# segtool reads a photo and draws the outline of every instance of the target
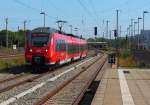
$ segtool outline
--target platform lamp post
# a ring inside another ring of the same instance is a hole
[[[43,15],[43,22],[45,28],[45,21],[46,13],[44,12],[39,13]]]
[[[133,35],[134,30],[133,32],[133,23],[134,19],[131,19],[131,39]]]
[[[140,17],[138,17],[138,37],[137,35],[138,39],[138,49],[139,47],[139,43],[140,31],[139,24],[141,23],[139,23],[142,18]]]
[[[134,37],[136,34],[136,24],[139,22],[134,22]]]
[[[136,24],[139,22],[134,22],[134,30],[133,39],[132,43],[133,41],[133,48],[135,48],[136,38],[135,39],[136,31]]]
[[[140,34],[140,30],[139,28],[140,26],[139,27],[140,23],[139,23],[142,18],[140,17],[138,17],[138,34]]]
[[[130,30],[128,26],[127,29],[127,33],[126,37],[127,41],[127,50],[129,47],[129,32]]]
[[[27,35],[26,37],[27,32],[26,34],[27,30],[27,23],[31,22],[31,20],[27,20],[29,21],[25,20],[23,21],[24,33],[24,48],[25,46],[26,39]]]
[[[147,11],[143,11],[143,32],[145,28],[145,14],[150,12]]]
[[[132,41],[131,29],[131,27],[133,26],[129,25],[129,49],[131,49],[132,42],[131,39]]]
[[[63,20],[59,20],[55,22],[58,24],[59,31],[62,32],[62,28],[65,23],[66,23],[68,22]]]
[[[119,28],[119,11],[121,11],[117,9],[116,12],[116,42],[117,40],[116,45],[117,59],[117,69],[119,66],[119,39],[118,41],[119,37],[119,32],[118,34],[119,30],[118,32]]]

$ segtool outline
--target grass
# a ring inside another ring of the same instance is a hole
[[[143,60],[141,60],[134,56],[130,51],[126,49],[122,49],[120,52],[119,61],[119,66],[121,67],[125,67],[136,68],[134,67],[139,68],[150,68],[150,65],[148,64]]]
[[[19,57],[11,59],[4,60],[6,59],[0,59],[0,69],[10,68],[13,67],[23,65],[25,63],[24,58],[25,57]]]
[[[129,50],[124,49],[124,51],[123,49],[120,53],[119,60],[119,66],[122,67],[139,67],[139,61],[138,63],[136,59],[135,61],[135,59],[132,54],[131,54]]]

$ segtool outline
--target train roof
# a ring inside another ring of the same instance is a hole
[[[51,33],[49,34],[56,33],[60,33],[64,35],[73,37],[82,39],[86,40],[84,38],[71,34],[69,34],[64,32],[60,32],[59,30],[49,27],[39,27],[34,29],[33,28],[32,33],[41,33],[39,32],[44,33]]]
[[[33,28],[32,33],[41,33],[39,32],[44,33],[49,33],[58,32],[58,30],[48,27],[39,27],[34,29]]]

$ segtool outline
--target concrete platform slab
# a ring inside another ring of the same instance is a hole
[[[98,88],[94,98],[91,105],[150,105],[150,69],[113,69],[109,69],[107,70],[106,70],[104,75]]]

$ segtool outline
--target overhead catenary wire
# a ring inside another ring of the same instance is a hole
[[[60,11],[64,11],[58,7],[54,4],[52,0],[47,0],[51,5],[57,12],[58,14],[58,12],[62,14],[63,13],[63,15],[65,14],[63,12]],[[81,22],[82,26],[84,24],[85,20],[84,21],[82,16]],[[71,20],[73,18],[69,15],[70,16],[67,15],[68,18],[69,16]],[[66,17],[66,13],[65,15]],[[86,8],[86,7],[85,6],[85,8]],[[90,11],[89,12],[90,14]]]
[[[60,11],[62,11],[50,0],[46,0],[50,3],[50,7],[51,6],[56,10],[57,14],[58,12],[61,13]]]
[[[94,22],[95,20],[95,23],[99,22],[95,19],[95,16],[94,18],[91,13],[87,8],[81,1],[82,0],[77,0],[80,5],[84,10],[90,17],[93,17]]]
[[[17,0],[12,0],[15,2],[25,7],[33,10],[34,11],[39,12],[37,13],[43,12],[41,10],[33,7],[21,1]],[[56,21],[56,17],[53,17],[48,14],[46,14],[46,16],[52,19],[55,19]]]
[[[36,12],[40,13],[41,11],[41,10],[31,6],[28,4],[20,0],[12,0],[18,4],[23,6]],[[91,18],[91,14],[90,11],[85,7],[87,6],[83,6],[85,5],[79,0],[80,4],[84,7],[83,8],[87,9],[85,10],[89,12],[87,12]],[[57,20],[57,17],[53,17],[49,15],[45,10],[44,12],[46,13],[46,17],[48,17],[52,19]],[[58,9],[57,6],[56,7],[52,1],[48,1],[51,2],[50,4],[54,7],[52,8],[54,8],[58,11],[60,11],[59,7]],[[96,18],[95,21],[97,24]],[[42,10],[42,12],[43,12],[43,11]]]
[[[29,8],[35,11],[39,12],[40,10],[36,8],[32,7],[31,6],[26,4],[26,3],[23,2],[18,0],[12,0],[15,2],[27,8]]]
[[[95,16],[96,16],[97,20],[99,20],[99,17],[97,13],[93,3],[92,0],[88,0],[88,2],[92,9]]]
[[[122,7],[128,5],[126,4],[130,3],[130,0],[126,0],[125,2],[119,4],[118,3],[119,7],[113,6],[115,7],[111,7],[97,12],[101,13],[105,13],[112,12],[115,10],[116,10],[116,8]],[[128,10],[128,12],[129,12],[129,11]]]
[[[88,0],[89,4],[91,7],[95,16],[96,16],[98,23],[99,27],[101,27],[100,20],[99,22],[99,17],[94,5],[93,1],[92,0]]]
[[[57,16],[57,19],[56,19],[58,21],[58,20],[61,20],[63,16],[66,16],[69,17],[70,19],[73,18],[69,15],[65,13],[63,13],[64,11],[62,10],[63,8],[60,9],[59,7],[56,6],[53,2],[52,0],[47,0],[50,4],[56,10],[57,15],[60,15],[61,14],[62,16],[59,16],[59,17]],[[66,11],[65,12],[66,12]]]

